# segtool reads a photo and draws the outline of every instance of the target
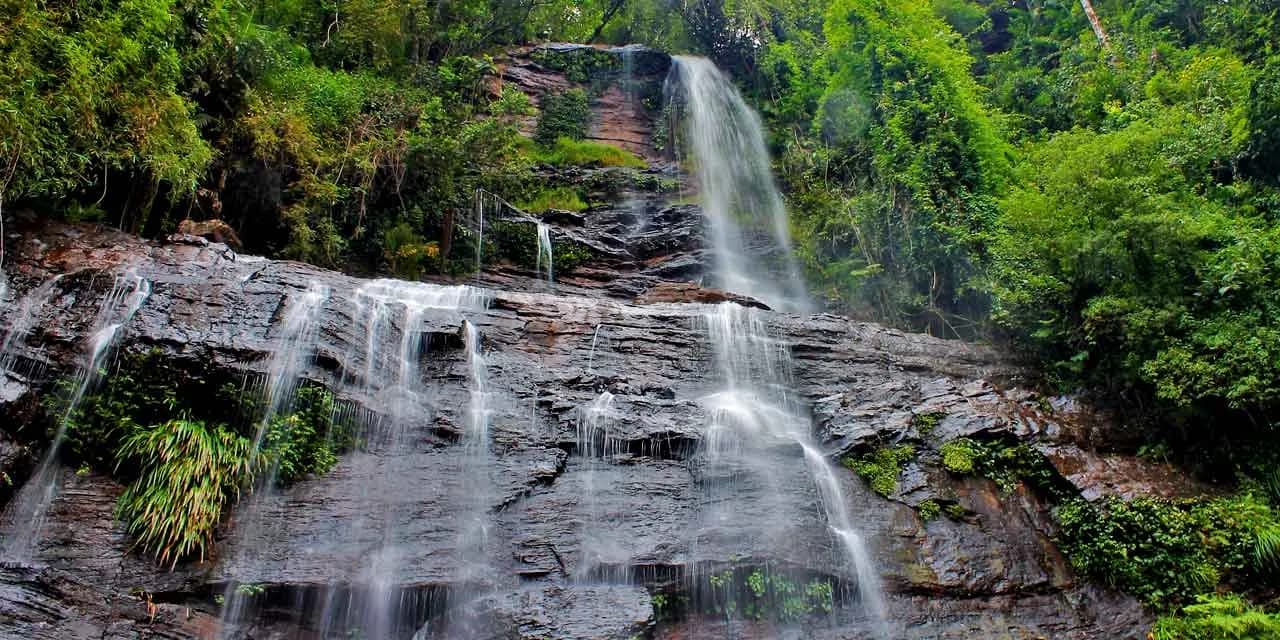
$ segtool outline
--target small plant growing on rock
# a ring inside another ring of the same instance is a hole
[[[1039,452],[1025,443],[984,442],[968,438],[959,438],[943,444],[940,449],[944,468],[955,474],[980,476],[995,482],[1003,494],[1012,493],[1023,482],[1057,499],[1064,499],[1074,494]]]
[[[203,559],[224,508],[233,502],[252,477],[254,471],[251,441],[221,426],[208,426],[204,422],[182,418],[135,432],[127,438],[117,453],[117,466],[133,466],[140,470],[138,477],[119,498],[117,516],[128,523],[128,531],[137,537],[137,544],[171,568],[181,559],[195,555]]]
[[[929,412],[931,413],[915,414],[912,418],[912,426],[916,429],[920,436],[929,436],[946,415],[944,412]]]
[[[844,459],[843,463],[869,483],[872,490],[884,497],[890,497],[898,488],[898,478],[906,464],[917,456],[913,445],[905,444],[897,446],[880,448],[864,456]]]
[[[922,521],[928,522],[938,518],[941,514],[942,509],[940,504],[934,500],[925,500],[918,504],[916,508],[918,514]]]
[[[953,473],[965,475],[974,473],[975,458],[979,455],[978,442],[965,438],[960,438],[943,444],[940,451],[944,468]]]

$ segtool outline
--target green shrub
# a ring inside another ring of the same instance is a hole
[[[1238,595],[1200,595],[1195,604],[1184,606],[1177,615],[1162,616],[1157,621],[1150,635],[1153,640],[1269,640],[1280,637],[1280,615],[1266,613],[1252,606]]]
[[[765,569],[744,567],[736,569],[728,569],[709,576],[705,588],[696,590],[701,592],[694,603],[694,609],[702,613],[744,617],[748,619],[796,622],[813,615],[830,613],[834,606],[834,588],[828,578],[813,578]]]
[[[197,554],[203,560],[207,548],[212,542],[214,530],[225,508],[237,498],[241,489],[248,486],[254,474],[251,440],[220,426],[209,426],[202,422],[181,418],[136,431],[126,439],[116,454],[117,467],[129,466],[138,470],[138,475],[119,498],[116,516],[128,523],[128,531],[137,537],[137,544],[160,561],[174,566],[180,560]]]
[[[1265,583],[1266,569],[1259,556],[1259,540],[1280,522],[1275,512],[1264,502],[1246,493],[1232,497],[1178,502],[1142,497],[1128,502],[1113,497],[1094,505],[1078,499],[1060,506],[1055,514],[1060,525],[1060,546],[1076,568],[1083,573],[1135,595],[1154,607],[1164,608],[1189,602],[1197,595],[1208,592],[1226,578],[1234,584]]]
[[[946,413],[942,412],[929,412],[931,413],[915,414],[912,418],[912,424],[921,436],[926,436],[930,435],[940,422],[946,417]]]
[[[426,242],[408,223],[403,222],[386,230],[383,235],[383,257],[386,259],[392,273],[403,279],[416,279],[425,270],[438,266],[440,251],[438,242]]]
[[[898,485],[898,478],[906,464],[915,457],[916,451],[912,445],[901,445],[892,447],[883,447],[863,456],[845,459],[843,463],[870,484],[871,489],[885,498],[896,492]]]
[[[288,415],[276,417],[270,424],[263,438],[263,452],[264,464],[274,467],[277,481],[286,484],[310,474],[319,475],[326,473],[336,464],[338,453],[354,445],[354,426],[344,421],[335,421],[336,403],[334,396],[322,387],[305,385],[299,388],[294,401],[292,410]]]
[[[976,442],[966,438],[960,438],[943,444],[940,451],[944,468],[952,473],[963,474],[972,474],[974,470],[975,459],[980,453]]]
[[[535,133],[535,140],[544,145],[550,145],[562,137],[578,140],[585,137],[590,123],[590,110],[588,96],[580,89],[573,89],[557,94],[547,94],[542,101],[542,110]]]
[[[918,504],[916,508],[918,514],[922,521],[928,522],[937,518],[942,514],[942,506],[936,500],[925,500]]]
[[[218,376],[192,376],[167,365],[159,349],[146,352],[121,354],[112,369],[104,372],[102,383],[96,390],[85,397],[67,415],[67,400],[76,383],[73,379],[60,380],[58,392],[50,396],[47,408],[57,419],[66,414],[66,453],[73,464],[84,464],[108,472],[115,463],[115,453],[123,441],[139,429],[164,422],[184,412],[212,423],[223,423],[239,426],[249,424],[255,419],[257,408],[251,394],[244,394],[241,386]]]
[[[1066,498],[1073,493],[1040,453],[1025,443],[984,442],[968,438],[959,438],[943,444],[940,448],[944,468],[953,473],[985,477],[995,482],[1004,494],[1012,493],[1021,481],[1056,498]]]
[[[537,249],[537,238],[535,225],[525,222],[497,221],[488,226],[485,232],[485,243],[486,263],[493,257],[508,260],[517,265],[526,268],[532,268],[536,265]]]

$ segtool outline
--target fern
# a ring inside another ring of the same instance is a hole
[[[1256,567],[1261,571],[1265,571],[1269,569],[1280,567],[1280,523],[1274,522],[1257,530],[1254,545],[1254,550]]]
[[[1238,596],[1232,595],[1198,596],[1196,604],[1183,607],[1178,616],[1162,616],[1156,623],[1149,637],[1153,640],[1269,640],[1280,637],[1280,616],[1266,613],[1254,607]]]

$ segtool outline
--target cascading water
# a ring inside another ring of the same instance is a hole
[[[57,493],[59,474],[58,460],[68,424],[85,395],[100,381],[102,372],[122,331],[149,297],[151,290],[151,282],[130,269],[117,275],[112,288],[102,302],[91,329],[85,360],[79,368],[56,433],[35,472],[13,501],[5,515],[6,531],[0,557],[19,562],[31,562],[36,544],[40,539],[48,509]],[[8,352],[16,340],[25,340],[32,318],[48,298],[57,279],[46,282],[50,289],[43,291],[37,290],[30,299],[32,306],[24,312],[25,320],[21,316],[6,338],[4,351]]]
[[[733,501],[730,510],[777,514],[778,523],[755,523],[763,529],[763,537],[778,542],[789,538],[786,509],[796,506],[782,491],[782,484],[796,464],[794,448],[799,447],[803,463],[817,489],[825,519],[840,552],[842,565],[855,580],[864,613],[879,630],[879,637],[887,638],[885,605],[880,580],[860,535],[856,530],[835,470],[813,441],[809,416],[792,387],[789,347],[769,334],[761,312],[728,302],[710,308],[702,317],[711,345],[721,387],[701,400],[709,418],[705,431],[706,476],[732,479],[712,485],[711,505],[726,499]],[[762,504],[751,507],[734,498],[739,480],[775,483],[774,491],[760,491]],[[707,515],[710,523],[735,517],[714,508]]]
[[[714,284],[720,288],[757,298],[775,309],[802,310],[808,306],[804,287],[792,250],[786,210],[772,173],[760,118],[744,101],[730,80],[706,58],[675,55],[666,86],[667,95],[685,114],[688,151],[692,153],[703,213],[708,228],[714,260]],[[776,273],[781,275],[782,286],[775,285]]]
[[[553,250],[550,232],[550,227],[546,224],[539,221],[537,224],[537,256],[536,260],[537,270],[540,275],[544,273],[543,269],[545,264],[545,277],[549,287],[554,285],[553,258],[552,250]]]
[[[431,417],[435,403],[423,367],[431,342],[427,333],[430,326],[459,325],[467,351],[467,375],[472,384],[463,439],[467,453],[456,460],[468,477],[464,512],[457,513],[459,532],[459,563],[464,573],[484,574],[490,474],[488,436],[490,397],[478,328],[465,319],[467,314],[485,310],[489,298],[483,290],[467,286],[444,286],[377,279],[355,290],[350,307],[331,311],[348,314],[359,342],[350,345],[346,361],[364,365],[347,371],[334,391],[337,396],[357,399],[371,411],[359,416],[364,424],[358,449],[345,456],[339,472],[359,479],[359,514],[341,525],[342,537],[362,542],[363,553],[349,565],[327,567],[327,585],[320,585],[318,603],[304,614],[309,625],[325,637],[393,638],[413,632],[404,626],[419,617],[416,610],[426,606],[420,594],[406,590],[405,542],[402,531],[407,519],[414,518],[422,502],[443,498],[435,494],[406,494],[396,481],[408,475],[421,454],[418,427]],[[239,557],[231,563],[224,612],[224,636],[240,637],[236,625],[255,619],[255,593],[238,588],[277,559],[259,558],[241,544]],[[290,345],[286,335],[309,335],[308,330],[282,331],[276,355],[281,367],[310,360],[311,349]],[[263,517],[256,527],[287,529],[282,522]],[[293,304],[299,320],[312,316]],[[288,518],[287,512],[273,510],[271,518]]]
[[[610,459],[620,453],[621,442],[611,431],[616,416],[614,394],[604,390],[589,407],[580,408],[577,425],[577,450],[583,466],[583,500],[581,511],[583,525],[580,555],[574,577],[579,581],[605,577],[605,566],[616,566],[624,568],[627,555],[624,544],[610,535],[605,525],[607,517],[602,513],[597,484],[597,475],[610,464]],[[613,576],[605,582],[623,582],[621,576]]]
[[[329,294],[328,289],[321,284],[312,282],[302,294],[288,296],[283,302],[285,310],[279,334],[262,383],[265,408],[258,427],[253,453],[255,457],[262,455],[264,440],[275,419],[289,410],[301,379],[302,372],[314,358],[320,315]],[[250,592],[238,588],[237,584],[229,583],[225,597],[224,620],[236,620],[242,618],[251,603]],[[237,532],[244,537],[258,536],[270,531],[270,525],[261,513],[250,507],[241,520]],[[258,491],[271,491],[276,483],[278,465],[272,464],[258,481]],[[242,547],[240,562],[252,562],[252,549]]]

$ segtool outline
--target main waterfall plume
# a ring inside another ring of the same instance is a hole
[[[776,309],[802,310],[808,307],[807,295],[792,248],[785,205],[773,176],[760,117],[747,105],[729,78],[705,58],[675,55],[665,91],[686,117],[685,134],[695,171],[702,210],[710,235],[714,264],[714,284],[721,288],[760,299]]]

